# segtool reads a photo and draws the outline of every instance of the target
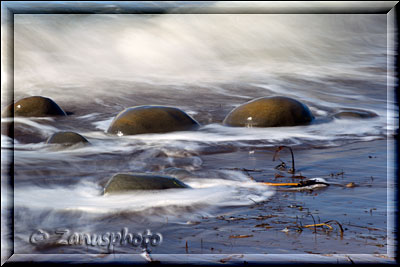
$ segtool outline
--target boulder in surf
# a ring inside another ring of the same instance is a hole
[[[309,124],[314,118],[308,107],[304,104],[294,99],[277,95],[276,97],[264,97],[258,98],[243,104],[232,110],[225,118],[223,122],[224,125],[236,127],[269,127],[292,126]]]
[[[138,173],[129,174],[121,173],[115,175],[109,180],[105,186],[104,190],[104,194],[113,193],[121,193],[129,191],[138,190],[159,190],[177,188],[190,188],[189,186],[175,178],[169,176]]]
[[[28,97],[18,100],[17,102],[6,107],[2,114],[2,117],[12,117],[12,109],[14,112],[14,116],[27,117],[37,117],[60,116],[67,116],[64,110],[50,98],[39,96],[32,96]]]
[[[150,106],[138,106],[125,109],[115,117],[107,131],[109,134],[126,135],[132,135],[150,133],[163,133],[177,131],[184,131],[193,129],[199,126],[198,122],[183,111],[177,108],[164,106]]]
[[[84,144],[88,144],[89,142],[86,138],[79,134],[74,132],[66,131],[62,131],[64,132],[58,132],[49,137],[46,143],[49,144],[56,144],[69,145],[80,144],[78,143]]]
[[[1,122],[1,134],[9,137],[21,143],[25,144],[30,143],[34,143],[45,142],[47,137],[46,134],[35,127],[32,126],[27,124],[13,121],[3,121],[5,122]]]

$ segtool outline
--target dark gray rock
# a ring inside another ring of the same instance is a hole
[[[304,104],[294,99],[280,96],[274,97],[266,97],[258,98],[243,104],[231,111],[226,117],[223,122],[224,125],[238,127],[268,127],[291,126],[309,124],[314,118],[308,107]]]
[[[163,133],[175,131],[183,131],[193,129],[199,126],[198,122],[196,121],[183,111],[177,108],[162,106],[137,106],[135,107],[128,108],[121,112],[115,117],[107,131],[108,133],[115,134],[130,135],[150,133]]]
[[[157,190],[175,188],[190,188],[190,187],[177,179],[169,176],[157,175],[140,173],[124,174],[120,173],[115,175],[109,180],[105,186],[104,190],[104,194],[111,193],[118,193],[130,191],[135,190]]]
[[[47,136],[46,135],[46,134],[42,132],[35,127],[33,127],[27,124],[12,121],[8,121],[6,122],[2,122],[1,125],[1,134],[5,135],[21,143],[27,144],[28,143],[38,143],[46,141]]]
[[[83,144],[88,144],[89,142],[86,138],[79,134],[74,132],[64,131],[62,132],[58,132],[49,137],[46,143],[49,144],[55,144],[72,145],[80,143]]]
[[[58,105],[51,99],[46,97],[38,96],[33,96],[31,97],[27,97],[20,100],[15,103],[8,106],[5,109],[2,113],[2,117],[12,117],[12,109],[14,109],[14,116],[27,117],[36,117],[59,116],[66,116],[66,114],[62,108]]]

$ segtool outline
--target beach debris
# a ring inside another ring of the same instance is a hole
[[[309,190],[321,187],[325,187],[330,185],[325,179],[321,178],[309,178],[311,179],[303,180],[301,181],[296,183],[288,182],[283,182],[279,183],[273,182],[260,182],[260,184],[271,186],[289,186],[291,187],[286,189],[305,190]]]
[[[334,177],[337,176],[335,177],[342,176],[343,179],[344,173],[343,169],[341,172],[335,173],[331,173],[330,176],[332,177]]]
[[[335,223],[339,226],[341,237],[343,237],[344,231],[342,226],[338,221],[334,220],[330,220],[323,223],[327,224],[332,222]]]
[[[294,174],[295,172],[295,164],[293,151],[291,147],[287,146],[279,146],[276,150],[273,157],[273,161],[275,161],[277,157],[279,152],[285,148],[288,148],[290,150],[292,159],[292,166],[288,171],[288,173]],[[286,170],[286,165],[281,159],[281,164],[278,165],[274,168],[281,170]]]
[[[328,186],[330,185],[326,180],[322,178],[316,177],[317,178],[312,178],[305,180],[300,181],[298,186],[301,187],[312,185],[318,184]]]
[[[272,214],[268,215],[263,215],[247,217],[234,217],[232,216],[228,218],[225,218],[225,217],[221,215],[217,217],[215,218],[219,220],[232,221],[238,221],[254,219],[257,220],[263,220],[272,218],[277,217],[279,216],[277,215]]]
[[[312,224],[303,226],[304,228],[317,227],[326,226],[331,230],[333,230],[333,227],[328,224],[324,223],[319,223],[317,224]]]
[[[362,226],[356,225],[349,223],[347,225],[352,227],[356,227],[366,229],[370,231],[384,231],[381,229],[375,228],[366,226]]]
[[[350,188],[356,187],[357,185],[353,182],[351,182],[347,184],[346,183],[345,187]]]
[[[299,186],[299,183],[278,183],[266,182],[262,182],[262,184],[263,184],[271,186]]]
[[[263,228],[267,229],[272,228],[274,227],[271,226],[267,223],[263,223],[261,224],[255,225],[255,227]]]
[[[294,175],[289,178],[292,178],[303,179],[307,177],[305,176],[304,176],[300,174],[301,175]]]
[[[281,160],[281,163],[279,165],[275,166],[275,169],[282,171],[285,171],[287,168],[286,163]]]
[[[306,228],[313,228],[316,235],[317,231],[317,227],[321,228],[322,227],[326,227],[327,229],[327,231],[333,231],[334,229],[334,227],[330,224],[334,223],[338,225],[341,239],[343,237],[344,231],[342,226],[339,222],[335,220],[331,220],[324,222],[320,223],[322,222],[317,223],[315,220],[314,216],[310,213],[308,213],[307,216],[311,216],[313,220],[313,224],[303,225],[300,223],[299,225],[296,221],[296,225],[287,226],[285,229],[281,230],[283,232],[288,232],[290,228],[295,228],[296,231],[301,232]]]
[[[260,215],[254,219],[258,220],[263,220],[271,218],[278,217],[278,215],[275,215],[272,214],[268,215]]]
[[[230,235],[229,238],[246,238],[253,237],[253,235]]]

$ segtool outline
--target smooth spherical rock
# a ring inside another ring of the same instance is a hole
[[[304,104],[292,98],[279,96],[275,97],[264,97],[255,99],[249,102],[245,103],[234,109],[227,115],[223,122],[224,125],[238,127],[268,127],[291,126],[302,125],[310,123],[314,118],[308,107]]]
[[[335,114],[333,117],[343,119],[341,118],[360,119],[364,119],[373,118],[379,116],[375,113],[370,111],[353,109],[347,109],[349,110],[344,110]]]
[[[117,174],[112,177],[106,184],[104,189],[104,193],[117,193],[135,190],[158,190],[176,188],[190,188],[190,187],[177,179],[172,177],[160,175],[156,175],[139,173],[138,174],[134,173],[135,174]]]
[[[193,129],[199,126],[198,122],[196,121],[183,111],[177,108],[161,106],[137,106],[135,107],[128,108],[121,112],[115,117],[107,131],[108,133],[120,135],[130,135],[150,133],[163,133],[175,131],[184,131]]]
[[[66,116],[66,114],[62,108],[58,105],[51,99],[46,97],[38,96],[34,96],[28,97],[22,99],[18,101],[14,104],[9,105],[2,113],[2,117],[12,117],[12,107],[14,110],[14,116],[27,117],[36,117],[59,116]]]
[[[49,137],[46,143],[49,144],[55,144],[72,145],[80,143],[84,144],[88,144],[89,142],[86,138],[81,135],[77,133],[73,132],[63,131],[65,132],[58,132]]]

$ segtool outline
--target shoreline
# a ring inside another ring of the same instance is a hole
[[[215,208],[211,211],[206,207],[182,207],[179,213],[171,216],[162,212],[157,216],[157,209],[144,212],[141,217],[130,211],[102,216],[91,228],[91,232],[116,231],[126,226],[135,231],[144,231],[146,227],[163,235],[163,244],[152,249],[154,254],[233,254],[237,253],[248,254],[291,254],[295,253],[306,254],[385,254],[388,249],[387,216],[386,139],[367,142],[359,142],[340,147],[320,149],[294,150],[297,171],[308,178],[323,177],[328,181],[345,185],[353,181],[357,186],[350,188],[332,185],[318,190],[299,192],[289,192],[278,190],[268,200],[248,206]],[[276,181],[300,180],[287,177],[270,178],[275,173],[286,174],[273,169],[277,162],[272,162],[273,148],[263,150],[247,151],[237,151],[229,153],[202,155],[203,169],[216,169],[221,166],[259,169],[263,171],[250,173],[256,181]],[[140,253],[140,248],[134,249],[128,246],[115,246],[112,252],[104,248],[86,246],[82,251],[82,246],[50,246],[37,250],[44,254],[59,253]],[[81,217],[81,212],[76,212],[69,215],[71,229],[83,227],[80,222],[91,217]],[[331,222],[332,229],[321,227],[304,228],[303,226],[333,220],[338,221],[345,231],[341,235],[337,224]],[[22,236],[28,233],[26,227],[20,226],[21,234],[18,242],[24,242]],[[21,244],[22,251],[27,254],[34,247]],[[289,154],[282,151],[279,157],[288,162]],[[369,166],[369,173],[365,174],[365,166]],[[393,138],[388,144],[394,144]],[[17,213],[17,218],[23,214]],[[73,223],[75,215],[77,220]]]

